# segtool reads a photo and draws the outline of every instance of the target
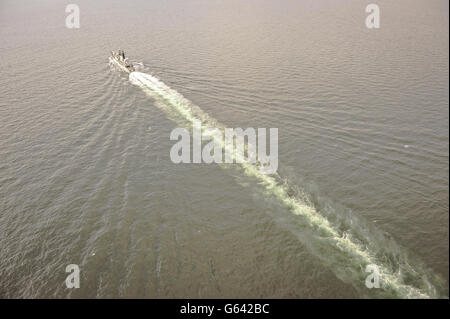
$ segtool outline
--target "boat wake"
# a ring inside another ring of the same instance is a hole
[[[318,209],[309,201],[305,197],[297,195],[291,190],[295,188],[277,174],[267,175],[261,173],[259,165],[244,161],[236,165],[219,164],[224,167],[236,167],[244,174],[257,181],[268,198],[276,200],[292,214],[297,216],[299,229],[295,229],[295,234],[314,256],[318,258],[333,271],[336,276],[356,289],[362,297],[395,298],[443,298],[447,293],[444,281],[436,275],[422,263],[396,244],[392,238],[350,214],[345,217]],[[209,116],[193,103],[152,75],[139,72],[131,72],[129,79],[132,83],[140,87],[146,94],[154,99],[157,106],[163,109],[171,119],[187,127],[191,127],[195,122],[200,121],[203,129],[225,127]],[[380,289],[368,289],[365,284],[366,279],[370,274],[365,271],[368,265],[377,265],[379,272]],[[216,143],[224,143],[218,139]],[[220,145],[225,148],[230,146]]]

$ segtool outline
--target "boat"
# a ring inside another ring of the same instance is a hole
[[[135,69],[132,63],[125,56],[125,55],[124,51],[119,49],[117,52],[113,51],[111,51],[111,55],[109,58],[110,63],[116,66],[120,69],[125,72],[130,73],[135,71]]]

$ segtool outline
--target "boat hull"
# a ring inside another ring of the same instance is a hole
[[[114,58],[113,57],[109,57],[109,59],[110,63],[114,65],[120,69],[120,70],[126,72],[126,73],[130,73],[133,72],[124,66],[118,61]]]

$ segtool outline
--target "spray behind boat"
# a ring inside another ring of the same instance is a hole
[[[369,296],[368,289],[366,282],[368,274],[366,269],[368,265],[376,265],[379,278],[380,289],[370,289],[370,296],[406,298],[447,298],[448,289],[445,285],[445,281],[428,269],[425,265],[398,246],[393,239],[351,214],[342,217],[331,208],[323,212],[318,208],[303,195],[291,194],[296,185],[292,185],[286,180],[277,174],[269,175],[262,173],[257,165],[244,161],[236,166],[244,175],[256,180],[263,189],[268,200],[275,200],[285,208],[293,215],[297,217],[290,230],[309,251],[326,265],[330,266],[330,270],[341,280],[352,285],[363,296]],[[224,130],[225,126],[207,114],[198,106],[154,76],[144,73],[130,70],[122,63],[126,58],[120,49],[118,53],[114,53],[110,60],[128,74],[130,82],[139,87],[150,97],[155,101],[154,105],[165,111],[169,117],[181,126],[188,128],[198,120],[204,128],[218,128]],[[222,143],[220,139],[216,139],[217,143]],[[224,168],[230,168],[224,164]]]

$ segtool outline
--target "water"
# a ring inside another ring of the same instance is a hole
[[[0,297],[276,297],[306,298],[321,297],[448,297],[448,4],[444,1],[380,1],[382,19],[379,31],[365,28],[365,2],[263,1],[194,1],[79,2],[82,28],[73,31],[64,27],[64,5],[52,0],[37,4],[18,1],[0,3],[1,60],[0,65],[0,157]],[[189,127],[193,118],[201,118],[210,126],[279,128],[279,168],[277,176],[259,175],[252,165],[174,164],[169,160],[170,132],[177,127]],[[139,68],[130,78],[107,66],[109,50],[123,48]],[[381,268],[382,289],[367,289],[364,284],[366,263],[375,263]],[[79,264],[81,271],[81,289],[71,290],[64,286],[66,264]]]

